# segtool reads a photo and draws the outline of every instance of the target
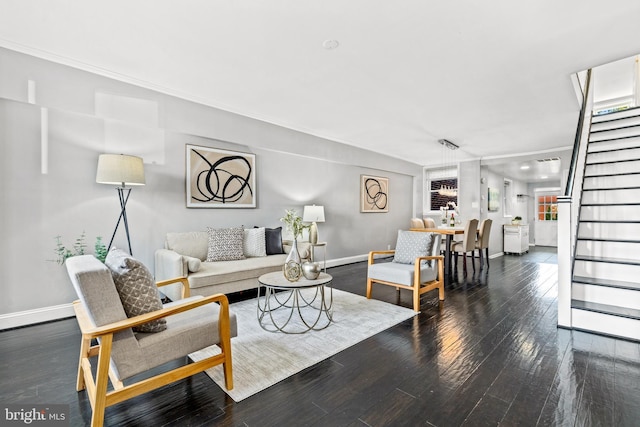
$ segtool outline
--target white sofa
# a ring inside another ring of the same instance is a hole
[[[255,257],[248,257],[240,260],[207,262],[208,234],[206,230],[195,232],[167,233],[165,240],[165,248],[155,251],[155,280],[160,281],[178,277],[187,277],[189,283],[191,295],[198,295],[207,296],[218,293],[228,294],[240,291],[257,288],[258,284],[257,278],[263,274],[282,270],[284,264],[291,247],[291,241],[282,241],[282,247],[286,253]],[[163,292],[174,301],[181,298],[179,287],[171,285],[163,288]],[[308,242],[298,242],[298,250],[303,260],[308,260],[310,251]]]

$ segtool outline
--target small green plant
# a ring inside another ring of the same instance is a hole
[[[517,221],[523,220],[522,219],[522,217],[520,216],[515,216],[513,219]]]
[[[97,259],[104,263],[107,255],[108,254],[108,250],[102,241],[102,237],[98,236],[95,243],[94,248],[95,253],[94,254]]]
[[[298,214],[297,216],[296,210],[293,209],[289,210],[285,210],[286,214],[284,218],[280,218],[280,221],[285,222],[287,230],[291,231],[295,240],[302,234],[304,229],[310,228],[310,224],[303,224],[302,219]]]
[[[69,258],[74,256],[85,255],[87,246],[86,243],[86,234],[84,230],[80,236],[76,239],[71,248],[65,246],[62,241],[62,237],[59,235],[55,237],[56,245],[54,251],[56,255],[56,260],[51,260],[56,262],[60,265],[64,265],[65,261]],[[104,262],[108,251],[106,247],[103,243],[101,237],[97,237],[94,247],[96,258],[103,262]]]

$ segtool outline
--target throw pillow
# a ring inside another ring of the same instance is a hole
[[[207,262],[220,261],[225,261],[245,259],[243,249],[244,231],[242,227],[215,229],[208,227],[207,229],[209,236],[208,247]]]
[[[424,232],[417,232],[413,231],[399,230],[393,262],[405,264],[414,264],[417,257],[422,256],[427,256],[431,255],[434,237],[434,233]],[[429,265],[433,265],[430,261]]]
[[[115,248],[109,251],[104,263],[110,270],[124,309],[128,317],[133,317],[155,311],[163,308],[158,289],[151,273],[142,263],[125,252]],[[158,319],[132,328],[137,332],[159,332],[166,329],[166,319]]]
[[[281,254],[285,253],[282,242],[282,227],[275,228],[265,228],[266,252],[267,255]]]
[[[248,229],[244,229],[243,251],[245,257],[263,257],[267,255],[266,251],[266,247],[265,228],[260,226],[259,228]]]
[[[191,256],[182,255],[183,259],[187,262],[187,267],[189,272],[198,272],[201,266],[201,261],[199,258],[189,257]]]

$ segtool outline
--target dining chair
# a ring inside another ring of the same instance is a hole
[[[434,219],[428,217],[423,219],[425,229],[426,228],[431,229],[436,228],[436,224]]]
[[[410,228],[413,229],[421,229],[425,228],[425,226],[423,220],[419,218],[411,218],[410,223]]]
[[[463,254],[464,260],[463,268],[465,275],[467,270],[466,254],[471,251],[472,259],[472,266],[475,272],[475,259],[474,254],[476,242],[476,236],[478,224],[478,219],[472,219],[466,222],[463,238],[461,241],[453,241],[451,247],[451,251],[455,257],[455,270],[457,270],[458,258],[459,253]]]
[[[489,253],[488,249],[490,234],[492,223],[492,219],[484,219],[480,225],[478,232],[478,236],[475,245],[475,249],[478,249],[479,253],[480,270],[483,266],[483,249],[485,253],[487,267],[489,267]]]

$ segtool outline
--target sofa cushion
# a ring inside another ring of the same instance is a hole
[[[416,257],[431,255],[434,238],[434,233],[413,231],[399,230],[393,262],[404,264],[414,264]]]
[[[285,252],[283,247],[282,236],[282,227],[275,228],[265,228],[266,247],[266,251],[267,255],[284,254]]]
[[[208,227],[207,229],[209,237],[207,258],[207,262],[218,261],[225,261],[245,259],[243,248],[244,231],[242,227],[215,229]]]
[[[244,230],[243,251],[245,257],[262,257],[267,255],[266,250],[265,227],[256,227],[258,228],[246,229]]]
[[[125,252],[114,247],[109,252],[104,263],[110,270],[127,317],[133,317],[158,310],[163,308],[158,289],[151,273],[142,263]],[[137,332],[159,332],[166,329],[166,319],[158,319],[132,328]]]
[[[256,280],[260,275],[281,269],[285,262],[286,258],[285,254],[262,257],[249,258],[242,260],[212,262],[206,262],[202,263],[200,270],[196,273],[189,274],[188,280],[191,288],[196,288],[227,283],[235,281],[255,278]]]
[[[208,233],[205,231],[200,231],[196,232],[171,232],[166,234],[166,248],[174,251],[182,255],[197,258],[204,262],[207,258],[208,242]]]

